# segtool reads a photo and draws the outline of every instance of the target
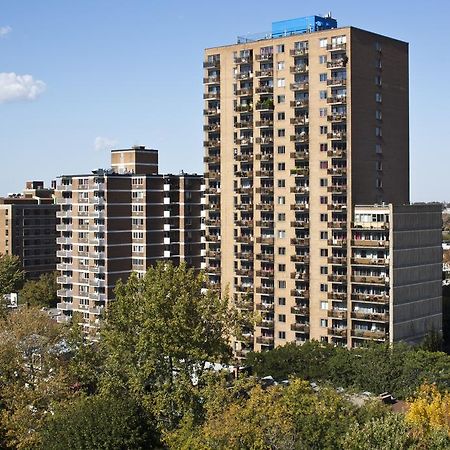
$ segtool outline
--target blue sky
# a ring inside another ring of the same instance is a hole
[[[273,21],[332,11],[340,26],[351,25],[407,41],[410,45],[411,192],[413,201],[450,200],[449,184],[448,143],[450,90],[446,82],[450,76],[450,1],[432,1],[427,2],[380,0],[375,1],[343,0],[339,2],[305,1],[228,0],[224,1],[80,0],[0,0],[0,194],[21,190],[26,179],[51,179],[63,173],[77,173],[109,165],[109,146],[126,147],[137,144],[160,149],[160,171],[176,173],[181,170],[202,172],[202,56],[204,47],[234,43],[237,35],[269,30]]]

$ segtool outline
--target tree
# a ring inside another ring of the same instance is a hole
[[[25,304],[29,306],[48,307],[56,307],[58,298],[57,295],[57,290],[56,273],[46,273],[41,275],[38,280],[27,280],[24,285],[19,294],[19,301],[21,304]]]
[[[12,255],[0,255],[0,299],[6,294],[14,292],[18,292],[22,286],[24,279],[24,272],[19,257]]]
[[[135,275],[131,276],[127,283],[119,283],[115,291],[116,298],[110,307],[102,334],[101,344],[105,352],[105,369],[101,387],[105,393],[128,392],[158,418],[161,429],[171,429],[177,424],[184,413],[198,409],[201,402],[198,392],[203,383],[207,362],[226,362],[231,354],[229,338],[236,329],[239,317],[234,311],[229,309],[226,299],[222,299],[210,290],[204,291],[204,278],[182,264],[178,268],[171,264],[160,263],[149,269],[141,280]]]
[[[154,425],[141,407],[130,398],[103,396],[96,395],[89,397],[81,396],[72,402],[58,407],[53,415],[48,416],[41,433],[41,443],[39,447],[43,450],[65,450],[69,449],[76,450],[96,449],[111,450],[146,449],[159,447],[159,440]]]
[[[426,433],[431,430],[440,430],[444,431],[450,435],[450,392],[440,393],[436,386],[432,384],[425,383],[420,388],[417,394],[416,398],[412,399],[409,404],[409,409],[406,415],[407,421],[415,425],[424,433]]]
[[[1,424],[0,428],[4,429],[5,441],[1,446],[22,449],[28,449],[39,442],[39,430],[45,416],[50,412],[53,405],[65,400],[71,396],[71,384],[67,369],[67,356],[65,342],[65,329],[52,320],[44,313],[36,309],[18,309],[0,320],[0,403],[2,407],[0,418]]]

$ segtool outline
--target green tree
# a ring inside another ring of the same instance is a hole
[[[45,273],[47,274],[42,274],[38,280],[27,280],[24,285],[19,294],[19,301],[21,305],[25,304],[29,306],[48,307],[56,307],[58,298],[57,295],[57,290],[58,286],[56,280],[56,273]]]
[[[18,292],[22,286],[24,281],[24,273],[20,259],[16,256],[12,255],[0,255],[0,298],[4,295],[14,292]]]
[[[58,407],[53,415],[48,416],[41,433],[41,442],[39,446],[42,450],[93,450],[97,449],[108,450],[132,450],[159,448],[159,440],[153,424],[143,409],[130,398],[103,396],[96,395],[89,397],[82,396],[70,403]]]
[[[0,403],[2,407],[0,418],[0,428],[4,430],[5,440],[1,447],[10,447],[20,449],[28,449],[39,442],[39,435],[38,431],[45,417],[49,412],[54,404],[66,400],[71,394],[71,383],[67,368],[67,357],[65,341],[66,333],[65,329],[52,320],[48,316],[37,309],[18,309],[0,320]]]
[[[107,315],[101,341],[105,354],[105,368],[102,386],[104,393],[128,392],[158,418],[161,429],[172,429],[185,412],[198,410],[201,401],[198,392],[203,383],[207,362],[226,362],[231,354],[229,339],[239,323],[239,316],[234,311],[229,309],[227,299],[222,299],[210,290],[204,291],[204,278],[182,264],[176,267],[171,264],[160,263],[149,269],[141,280],[135,275],[131,276],[127,283],[119,283],[115,291],[116,300],[112,303]]]

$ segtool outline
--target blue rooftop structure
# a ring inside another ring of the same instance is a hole
[[[270,32],[252,34],[248,34],[245,36],[238,36],[237,42],[240,43],[250,42],[258,40],[277,38],[297,34],[308,33],[321,30],[337,28],[337,21],[329,14],[324,17],[316,15],[280,21],[272,22],[272,28]]]
[[[285,36],[293,34],[297,34],[318,31],[328,29],[337,28],[337,21],[330,16],[323,17],[314,15],[305,17],[280,21],[272,22],[272,36],[273,38]]]

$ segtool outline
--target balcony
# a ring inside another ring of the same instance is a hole
[[[220,163],[220,156],[207,156],[203,158],[203,162],[206,163],[211,163],[215,164]]]
[[[307,82],[297,82],[295,83],[291,83],[290,85],[290,89],[294,91],[305,91],[309,89],[309,83]]]
[[[208,93],[204,93],[203,96],[204,99],[213,100],[213,99],[218,100],[220,99],[220,92],[206,92]]]
[[[291,307],[291,313],[293,314],[300,315],[304,316],[309,315],[309,307],[305,306],[300,306],[299,305]]]
[[[297,238],[292,238],[290,241],[291,245],[300,246],[309,246],[309,238],[303,238],[295,237]]]
[[[389,295],[385,294],[374,294],[356,293],[352,293],[351,298],[353,301],[357,301],[373,303],[388,304],[390,299]]]
[[[253,187],[252,186],[249,186],[245,187],[240,187],[236,189],[235,190],[236,193],[246,195],[252,195],[253,191]]]
[[[256,242],[260,244],[273,245],[274,243],[274,238],[273,236],[271,237],[258,237],[256,238]]]
[[[309,281],[309,273],[307,272],[292,272],[290,276],[291,279],[294,279],[300,281]]]
[[[219,180],[221,175],[220,176],[220,171],[209,171],[204,173],[204,178],[214,180]]]
[[[89,294],[89,299],[96,301],[102,301],[102,302],[106,301],[106,294],[97,292],[92,292],[90,293]]]
[[[253,78],[253,76],[252,72],[240,72],[236,74],[235,77],[236,80],[248,80],[252,78]]]
[[[250,55],[249,56],[245,56],[237,57],[234,58],[234,63],[237,64],[248,64],[252,62],[252,59]]]
[[[72,231],[72,224],[59,224],[57,225],[56,226],[56,231],[61,232],[68,232]]]
[[[347,192],[347,185],[333,185],[327,187],[327,192],[335,194],[346,194]]]
[[[342,337],[346,337],[347,335],[347,328],[341,327],[331,327],[329,328],[328,329],[328,334],[332,336]]]
[[[73,311],[73,304],[70,302],[59,302],[61,303],[57,303],[57,309],[63,311]],[[58,295],[58,296],[62,297],[66,297],[63,295]],[[69,297],[68,295],[67,297]]]
[[[256,254],[256,260],[267,262],[273,262],[274,260],[274,254],[272,253],[259,253],[261,254]],[[251,253],[251,258],[253,258],[253,253]]]
[[[259,227],[266,227],[273,228],[274,226],[274,221],[272,220],[267,220],[263,219],[263,220],[256,221],[256,226]]]
[[[346,247],[347,245],[347,240],[342,238],[340,239],[335,238],[333,239],[328,239],[327,244],[334,247]]]
[[[342,86],[346,86],[347,83],[346,82],[347,80],[343,78],[331,78],[327,80],[327,86],[337,87]]]
[[[274,210],[274,206],[273,203],[260,203],[256,205],[256,210],[265,211],[272,211]]]
[[[381,276],[357,275],[352,275],[351,280],[353,283],[368,284],[378,284],[382,285],[389,284],[389,277]]]
[[[214,258],[219,258],[221,253],[220,250],[207,250],[205,254],[206,257],[209,258],[213,259]]]
[[[257,88],[256,86],[255,92],[258,94],[269,94],[273,93],[273,86],[258,86]]]
[[[258,61],[272,61],[273,59],[273,54],[271,53],[267,53],[265,54],[259,54],[255,55],[255,60]]]
[[[265,136],[261,137],[256,137],[256,140],[255,140],[257,144],[272,144],[274,140],[273,136]]]
[[[327,205],[327,210],[332,211],[345,211],[347,207],[348,206],[344,203],[333,203]]]
[[[273,295],[274,293],[274,287],[265,286],[261,286],[256,288],[256,293],[260,294],[264,294]]]
[[[347,133],[343,131],[335,131],[333,132],[327,133],[327,138],[331,140],[339,141],[346,140],[347,136]]]
[[[220,203],[213,203],[211,202],[207,204],[205,208],[206,210],[215,211],[220,211]]]
[[[346,49],[346,43],[333,43],[327,45],[327,50],[330,51],[345,51]]]
[[[273,120],[269,120],[268,119],[264,120],[256,121],[255,126],[259,128],[262,127],[273,127]]]
[[[259,170],[261,171],[256,171],[256,176],[259,177],[273,177],[273,170]]]
[[[263,70],[257,71],[255,73],[255,77],[260,78],[264,78],[273,77],[273,69],[267,69]]]
[[[252,227],[253,225],[253,221],[251,220],[238,220],[234,222],[235,226],[242,227]]]
[[[353,263],[351,264],[360,265],[378,265],[385,266],[389,264],[389,260],[386,258],[373,258],[353,257],[351,261]]]
[[[60,284],[71,284],[73,280],[72,277],[73,276],[58,276],[57,279],[57,283]]]
[[[309,122],[309,117],[303,116],[298,116],[290,119],[290,124],[295,125],[307,125]],[[290,102],[295,104],[298,102]]]
[[[72,213],[72,211],[70,208],[69,210],[65,210],[57,211],[56,213],[56,217],[59,218],[67,218],[71,217]]]
[[[339,291],[332,291],[327,294],[327,298],[331,300],[347,300],[347,293]]]
[[[336,283],[347,283],[347,276],[343,274],[329,274],[327,278],[329,282]]]
[[[220,113],[220,109],[218,108],[208,108],[203,110],[203,114],[206,116],[210,116],[219,115]]]
[[[238,252],[234,254],[236,258],[236,259],[249,261],[253,260],[254,254],[251,252],[247,251],[245,252]]]
[[[337,229],[346,229],[347,225],[347,222],[342,220],[341,221],[337,220],[335,220],[335,221],[327,223],[328,228]]]
[[[300,100],[291,101],[289,106],[296,108],[303,108],[308,107],[309,103],[309,100],[307,99],[304,99]]]
[[[242,88],[244,89],[239,89],[235,91],[235,95],[238,96],[252,96],[253,94],[253,89],[251,88]]]
[[[305,289],[294,289],[290,291],[291,296],[305,298],[303,299],[308,299],[309,297],[309,291]]]
[[[57,237],[56,242],[58,243],[56,244],[63,245],[72,244],[73,241],[71,237]]]
[[[292,262],[305,263],[309,263],[309,255],[292,255],[290,259],[291,259]],[[297,294],[293,294],[291,295],[295,295]]]
[[[273,345],[274,343],[274,337],[272,336],[259,336],[257,337],[256,338],[256,342],[257,344],[266,345]]]
[[[238,204],[234,205],[234,209],[240,211],[252,211],[253,209],[253,204],[249,203],[240,203],[242,204]]]
[[[244,162],[252,162],[253,160],[253,153],[247,153],[245,154],[240,154],[234,155],[234,159],[235,161]]]
[[[210,139],[212,140],[208,140],[204,141],[204,147],[219,147],[220,145],[220,139]]]
[[[386,331],[380,330],[370,330],[352,329],[351,331],[352,337],[369,339],[382,340],[386,339],[387,335]]]
[[[244,146],[247,145],[252,145],[253,143],[253,137],[249,136],[250,137],[242,137],[235,139],[235,144],[238,145]]]
[[[241,122],[236,122],[234,125],[235,128],[242,129],[252,128],[253,126],[253,122],[251,121],[243,121]]]
[[[294,168],[296,169],[291,169],[291,172],[290,170],[291,175],[299,176],[303,176],[304,177],[309,175],[309,168]]]
[[[256,305],[256,310],[259,311],[266,312],[270,312],[274,310],[274,304],[272,303],[259,303],[257,304]]]
[[[247,236],[238,236],[235,238],[235,242],[242,243],[252,243],[253,241],[253,236],[249,236],[249,235]]]
[[[269,320],[262,319],[259,324],[256,325],[261,328],[272,329],[274,328],[274,323],[273,319]]]
[[[61,298],[71,298],[73,295],[73,291],[70,289],[61,289],[57,290],[57,296]]]
[[[331,122],[336,123],[346,122],[347,118],[347,115],[345,114],[330,114],[332,115],[327,115],[327,121]]]
[[[355,247],[362,247],[381,248],[379,247],[385,248],[389,248],[389,243],[391,242],[387,240],[365,239],[356,239],[358,240],[353,240],[351,241],[351,245]]]
[[[236,275],[241,276],[248,277],[252,277],[253,275],[253,269],[249,268],[243,268],[239,269],[236,269],[235,272]]]
[[[237,105],[235,108],[235,112],[252,112],[253,110],[253,105],[251,104],[247,104],[243,105]]]
[[[59,258],[71,257],[72,255],[72,250],[59,250],[56,252],[56,256]]]
[[[347,168],[345,167],[332,167],[327,170],[328,175],[341,176],[345,176],[347,173]]]
[[[291,221],[290,223],[291,227],[302,229],[309,229],[309,222],[305,221],[300,221],[296,220],[298,221]]]
[[[220,59],[215,59],[213,60],[204,61],[203,63],[203,67],[206,69],[213,68],[219,68],[220,66]]]
[[[345,256],[339,257],[333,256],[335,257],[328,257],[328,262],[329,264],[342,265],[346,265],[347,263],[347,259]]]
[[[308,48],[294,48],[296,49],[291,49],[289,53],[290,55],[291,56],[304,56],[308,55]]]
[[[364,312],[354,311],[350,314],[353,319],[362,320],[374,321],[383,322],[388,322],[389,320],[389,315],[388,313],[368,312]]]
[[[58,197],[56,199],[56,203],[59,204],[64,204],[68,205],[72,204],[73,200],[72,198]]]
[[[310,329],[310,328],[309,324],[303,323],[295,323],[290,325],[292,326],[290,327],[291,331],[306,333],[309,333]]]
[[[309,141],[309,136],[306,132],[305,134],[300,134],[292,135],[290,136],[290,140],[291,142],[304,143],[308,143]]]
[[[268,101],[257,102],[255,108],[256,110],[263,111],[272,111],[274,108],[274,104],[272,100],[268,100]]]
[[[290,67],[290,73],[295,74],[307,73],[308,71],[308,66],[306,65],[295,65]]]
[[[269,195],[273,194],[274,190],[274,187],[272,186],[268,187],[259,187],[255,189],[256,193],[260,194],[264,194]]]
[[[209,132],[216,131],[216,132],[220,131],[220,123],[212,123],[214,124],[210,124],[204,125],[203,130]]]
[[[259,161],[272,161],[274,157],[273,153],[260,153],[255,155],[255,159]]]
[[[347,96],[343,95],[339,96],[335,96],[329,97],[327,99],[327,103],[330,104],[346,104],[347,102]]]
[[[341,319],[346,319],[347,317],[347,310],[337,309],[331,309],[333,310],[328,310],[328,312],[327,314],[329,318]]]
[[[332,59],[331,61],[327,62],[327,68],[332,69],[337,68],[341,68],[346,67],[348,60],[348,59],[349,58],[346,57],[342,58]]]
[[[220,82],[220,77],[219,75],[215,75],[215,76],[204,77],[203,79],[203,83],[206,84],[219,84]]]
[[[347,151],[345,150],[335,149],[333,150],[328,150],[327,155],[328,156],[334,158],[345,158],[347,155]]]
[[[259,277],[268,278],[272,278],[274,275],[274,270],[263,270],[265,269],[256,271],[256,276]]]

